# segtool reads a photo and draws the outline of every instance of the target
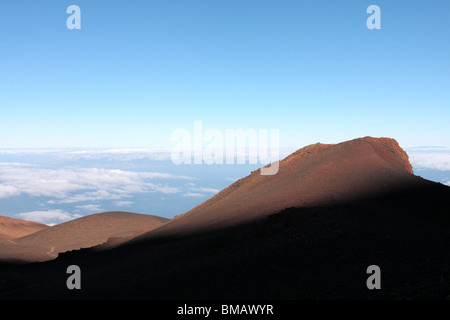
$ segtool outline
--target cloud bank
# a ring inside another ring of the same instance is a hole
[[[440,148],[432,147],[423,147],[419,148],[411,148],[407,150],[408,155],[411,163],[414,167],[431,169],[443,171],[450,171],[450,149],[446,148],[438,147]]]
[[[74,203],[89,201],[114,200],[119,201],[136,193],[159,192],[165,194],[171,194],[180,192],[179,188],[168,185],[165,181],[174,179],[191,180],[191,177],[155,172],[135,172],[115,169],[85,168],[75,168],[51,169],[28,166],[11,165],[3,163],[0,167],[0,198],[6,198],[19,195],[28,195],[34,197],[46,197],[53,198],[47,202],[51,204]]]
[[[18,217],[25,220],[38,222],[46,224],[51,225],[64,222],[78,218],[83,217],[78,214],[72,214],[62,210],[58,209],[56,210],[40,211],[26,212],[17,214]]]

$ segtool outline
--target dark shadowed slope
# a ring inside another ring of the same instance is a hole
[[[95,246],[107,241],[111,237],[121,237],[128,236],[143,228],[150,230],[160,226],[169,220],[156,216],[122,212],[107,212],[87,216],[50,227],[26,236],[9,241],[0,242],[0,260],[6,261],[10,260],[21,261],[42,261],[54,259],[58,254],[62,252]]]
[[[53,261],[25,266],[6,266],[0,273],[0,297],[6,299],[39,298],[94,299],[303,299],[444,299],[450,296],[450,224],[449,220],[450,192],[449,187],[414,176],[406,154],[393,139],[362,138],[335,145],[314,145],[299,150],[281,162],[277,176],[262,176],[255,172],[231,186],[191,211],[153,230],[124,243],[111,240],[110,250],[99,247],[62,254]],[[66,268],[74,263],[82,269],[82,290],[68,290]],[[382,290],[369,290],[366,285],[367,275],[366,270],[369,265],[378,265],[382,272]]]
[[[16,219],[4,216],[0,216],[0,239],[13,239],[25,236],[41,230],[49,227],[43,224],[38,223],[24,220]]]

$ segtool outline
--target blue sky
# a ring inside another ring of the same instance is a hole
[[[397,139],[402,146],[450,146],[450,18],[450,2],[446,0],[414,1],[351,0],[347,1],[159,0],[137,1],[71,0],[45,1],[1,0],[0,8],[0,148],[53,148],[76,147],[102,148],[121,147],[172,147],[171,134],[177,128],[191,129],[195,120],[201,120],[206,128],[280,129],[280,146],[296,148],[315,142],[333,143],[364,136],[387,136]],[[366,8],[373,3],[381,7],[381,30],[368,30]],[[68,30],[66,8],[73,3],[81,8],[81,30]]]
[[[340,1],[260,0],[138,0],[126,1],[85,0],[0,0],[0,214],[45,223],[57,223],[99,211],[122,210],[171,217],[185,212],[260,166],[261,164],[177,166],[155,148],[171,148],[177,144],[171,140],[172,133],[180,128],[193,132],[195,121],[201,121],[204,130],[217,129],[225,135],[226,129],[279,129],[281,149],[293,151],[311,143],[336,143],[364,136],[395,138],[408,153],[416,174],[450,186],[450,2],[446,0],[417,1],[353,0]],[[81,10],[81,30],[70,30],[66,27],[67,7],[77,4]],[[381,8],[381,30],[368,30],[366,8],[374,4]]]

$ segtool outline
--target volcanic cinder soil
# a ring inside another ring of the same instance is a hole
[[[30,264],[14,264],[4,253],[0,274],[0,297],[4,299],[295,299],[442,299],[450,297],[450,210],[450,187],[415,176],[407,155],[394,139],[365,137],[332,145],[316,144],[301,149],[280,161],[278,174],[265,177],[256,170],[190,211],[165,221],[152,217],[148,229],[134,226],[122,234],[105,230],[91,233],[103,236],[82,243],[86,228],[104,228],[104,216],[98,221],[86,216],[88,224],[77,229],[69,223],[56,235],[49,236],[50,227],[16,240],[25,245],[31,238],[44,251],[54,246],[60,254],[49,261]],[[65,269],[70,265],[78,265],[82,271],[82,290],[67,290]],[[382,290],[367,289],[367,268],[372,265],[379,265],[382,275]],[[26,254],[28,261],[48,256],[48,252],[39,251],[37,257]],[[66,235],[74,233],[78,237],[68,240]]]

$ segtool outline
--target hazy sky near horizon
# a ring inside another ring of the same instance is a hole
[[[172,147],[171,133],[178,128],[192,130],[194,121],[201,120],[205,128],[230,129],[280,129],[280,146],[298,148],[314,142],[334,143],[363,136],[385,136],[395,138],[403,147],[422,146],[450,146],[450,2],[446,0],[419,1],[351,0],[344,1],[254,0],[152,0],[140,1],[72,0],[44,1],[1,0],[0,8],[0,148],[123,147]],[[81,30],[70,30],[66,27],[67,7],[74,4],[81,8]],[[366,8],[373,3],[381,8],[381,30],[368,30]]]

